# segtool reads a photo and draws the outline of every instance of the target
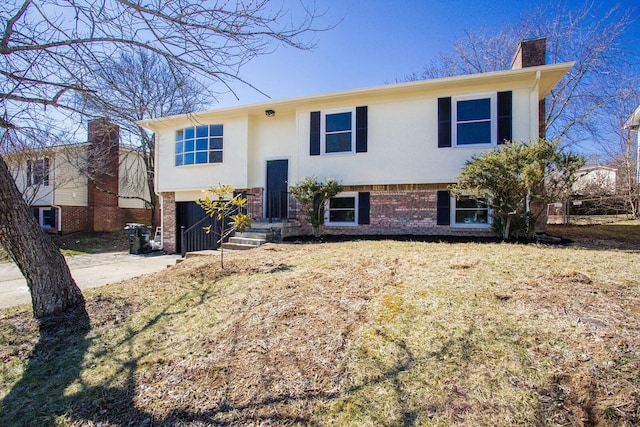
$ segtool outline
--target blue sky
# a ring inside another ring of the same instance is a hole
[[[315,34],[316,48],[308,52],[280,46],[274,53],[255,59],[241,70],[241,77],[275,99],[279,99],[381,85],[392,82],[412,72],[418,72],[441,52],[451,51],[451,42],[463,36],[465,30],[500,29],[532,10],[536,2],[529,0],[484,0],[416,1],[400,0],[394,1],[372,0],[317,0],[318,9],[328,11],[320,20],[319,25],[340,22],[334,29]],[[266,97],[247,87],[234,85],[240,101],[230,94],[219,97],[219,103],[213,108],[267,101]],[[636,22],[628,36],[636,42],[640,39],[640,22]],[[636,1],[624,0],[622,7],[635,7],[640,14]],[[569,4],[583,4],[583,2],[572,0]]]

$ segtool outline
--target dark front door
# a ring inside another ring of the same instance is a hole
[[[267,161],[266,194],[266,217],[271,220],[276,219],[286,219],[288,215],[288,160],[275,160]]]
[[[214,232],[206,233],[204,227],[211,225],[215,225],[215,221],[207,215],[201,207],[194,202],[176,202],[176,224],[177,228],[176,251],[178,253],[212,249],[217,249],[217,240]],[[185,235],[184,243],[185,247],[183,249],[183,232]]]

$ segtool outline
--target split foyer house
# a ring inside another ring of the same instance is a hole
[[[163,244],[166,251],[179,251],[181,229],[195,224],[204,212],[194,201],[203,197],[205,189],[213,185],[226,184],[247,195],[254,223],[270,221],[274,227],[282,219],[299,219],[294,202],[288,195],[288,187],[305,177],[334,178],[344,186],[344,192],[333,198],[326,208],[323,232],[328,234],[379,235],[405,234],[428,235],[489,235],[492,215],[483,202],[465,196],[456,199],[446,189],[455,181],[460,170],[471,157],[493,149],[506,140],[529,141],[537,139],[544,128],[544,98],[574,64],[568,63],[545,65],[545,39],[521,42],[511,70],[388,85],[208,111],[144,121],[142,125],[156,133],[156,186],[162,201]],[[288,234],[304,233],[310,230],[304,227],[289,229]]]
[[[102,118],[88,122],[88,143],[74,144],[7,153],[6,159],[18,187],[40,225],[46,231],[60,234],[81,231],[121,231],[127,222],[151,223],[151,211],[143,200],[149,200],[143,174],[139,170],[144,167],[136,152],[121,146],[118,127]]]

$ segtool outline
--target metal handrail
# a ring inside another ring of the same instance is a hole
[[[181,226],[181,256],[184,257],[187,252],[195,250],[211,249],[215,250],[218,246],[217,240],[214,232],[207,233],[203,228],[209,225],[214,228],[215,228],[217,222],[215,218],[212,218],[207,215],[191,226],[185,229],[185,226]]]

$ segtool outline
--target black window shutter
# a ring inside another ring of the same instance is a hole
[[[27,180],[27,185],[30,186],[33,184],[32,179],[32,162],[31,160],[27,160],[27,175],[26,182]]]
[[[44,168],[43,175],[43,184],[46,186],[50,185],[49,184],[49,173],[50,163],[49,158],[44,158],[43,163],[44,163],[43,168]]]
[[[315,111],[310,113],[310,155],[313,156],[320,155],[321,136],[320,133],[320,121],[321,119],[319,111]]]
[[[356,107],[356,152],[359,153],[367,152],[368,138],[368,107],[366,106]]]
[[[451,101],[451,97],[447,97],[443,98],[438,98],[438,146],[439,148],[452,146],[451,136],[452,132],[452,126]]]
[[[449,191],[445,190],[439,190],[437,193],[437,225],[450,225],[450,196]]]
[[[504,92],[498,92],[497,97],[497,104],[498,118],[497,123],[498,127],[497,138],[497,143],[502,144],[506,141],[512,140],[512,91],[506,91]]]
[[[358,224],[370,224],[370,192],[358,192]]]

